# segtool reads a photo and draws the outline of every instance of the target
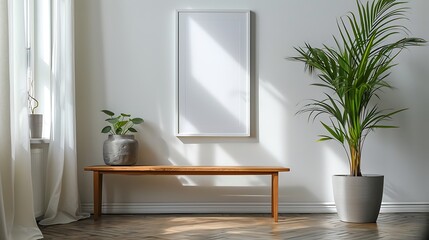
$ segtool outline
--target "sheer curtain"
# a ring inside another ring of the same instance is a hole
[[[46,211],[43,218],[38,224],[44,225],[69,223],[89,216],[89,214],[81,213],[77,181],[77,165],[75,127],[75,101],[74,70],[74,51],[73,0],[51,0],[52,32],[51,94],[51,140],[49,148],[48,159],[46,173],[46,192],[45,196],[46,206]]]
[[[31,180],[31,164],[27,102],[26,59],[24,21],[24,0],[0,0],[0,115],[2,119],[0,127],[0,240],[12,240],[41,239],[42,235],[35,221],[33,205],[33,192]],[[52,64],[51,89],[52,107],[51,140],[46,174],[46,210],[41,224],[51,224],[66,223],[90,216],[80,212],[80,207],[77,183],[77,165],[75,135],[74,75],[73,22],[73,0],[51,0],[52,30]]]
[[[29,135],[27,101],[26,64],[26,59],[24,29],[24,0],[0,0],[0,115],[2,119],[0,126],[0,220],[0,240],[10,240],[41,239],[42,235],[36,224],[33,207],[33,196],[31,180],[31,165]]]

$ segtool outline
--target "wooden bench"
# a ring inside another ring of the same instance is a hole
[[[142,175],[271,175],[272,180],[271,183],[271,213],[274,220],[276,223],[278,220],[278,176],[279,172],[289,172],[290,168],[278,167],[249,167],[227,166],[111,166],[104,165],[100,166],[91,166],[83,168],[86,171],[93,171],[94,201],[94,220],[97,220],[101,215],[102,189],[103,175],[106,174]]]

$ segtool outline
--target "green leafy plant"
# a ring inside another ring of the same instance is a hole
[[[110,117],[105,120],[106,121],[111,125],[109,125],[104,127],[101,132],[104,133],[108,133],[114,135],[124,135],[128,133],[129,132],[137,132],[137,130],[132,127],[136,124],[140,124],[144,122],[145,121],[141,118],[131,118],[130,114],[121,113],[120,115],[116,116],[114,115],[116,114],[111,111],[107,110],[103,110],[101,111]]]
[[[325,89],[323,99],[312,99],[297,113],[309,113],[308,118],[314,120],[323,115],[328,116],[328,120],[322,119],[321,123],[328,134],[320,135],[319,141],[336,140],[341,144],[346,152],[350,164],[350,176],[361,176],[361,156],[364,142],[368,133],[377,128],[396,128],[396,126],[381,124],[385,120],[389,120],[394,115],[406,109],[392,110],[380,109],[376,103],[374,98],[380,99],[380,92],[384,89],[389,89],[393,87],[387,82],[391,69],[396,65],[393,61],[402,50],[410,46],[420,46],[427,42],[420,38],[408,37],[408,29],[399,23],[406,19],[405,14],[408,8],[404,6],[405,2],[392,0],[376,0],[371,3],[363,3],[356,1],[358,10],[357,14],[351,12],[337,21],[340,38],[334,37],[336,47],[329,47],[325,45],[321,48],[316,48],[307,43],[302,47],[295,48],[299,55],[290,59],[305,63],[305,71],[316,74],[320,82],[312,85]]]

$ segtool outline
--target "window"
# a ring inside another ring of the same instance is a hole
[[[27,60],[27,69],[28,99],[29,113],[38,113],[43,115],[43,129],[42,138],[49,139],[50,119],[50,82],[51,50],[50,23],[51,25],[50,12],[50,1],[25,0],[24,10],[25,12],[25,32]]]
[[[35,110],[39,105],[38,101],[35,96],[34,85],[34,74],[33,76],[34,60],[33,56],[34,54],[34,50],[32,46],[33,44],[33,36],[34,24],[33,26],[34,13],[32,4],[33,2],[29,0],[26,0],[24,5],[25,17],[25,37],[26,59],[26,74],[28,93],[28,102],[30,113],[35,113]]]

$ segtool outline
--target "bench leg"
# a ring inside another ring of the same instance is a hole
[[[98,219],[101,215],[102,194],[102,187],[103,177],[102,173],[98,172],[99,171],[94,171],[93,176],[93,181],[94,187],[93,185],[94,197],[94,220],[98,220]]]
[[[278,173],[273,173],[272,175],[272,179],[271,198],[272,202],[271,203],[271,212],[275,222],[278,222]]]

